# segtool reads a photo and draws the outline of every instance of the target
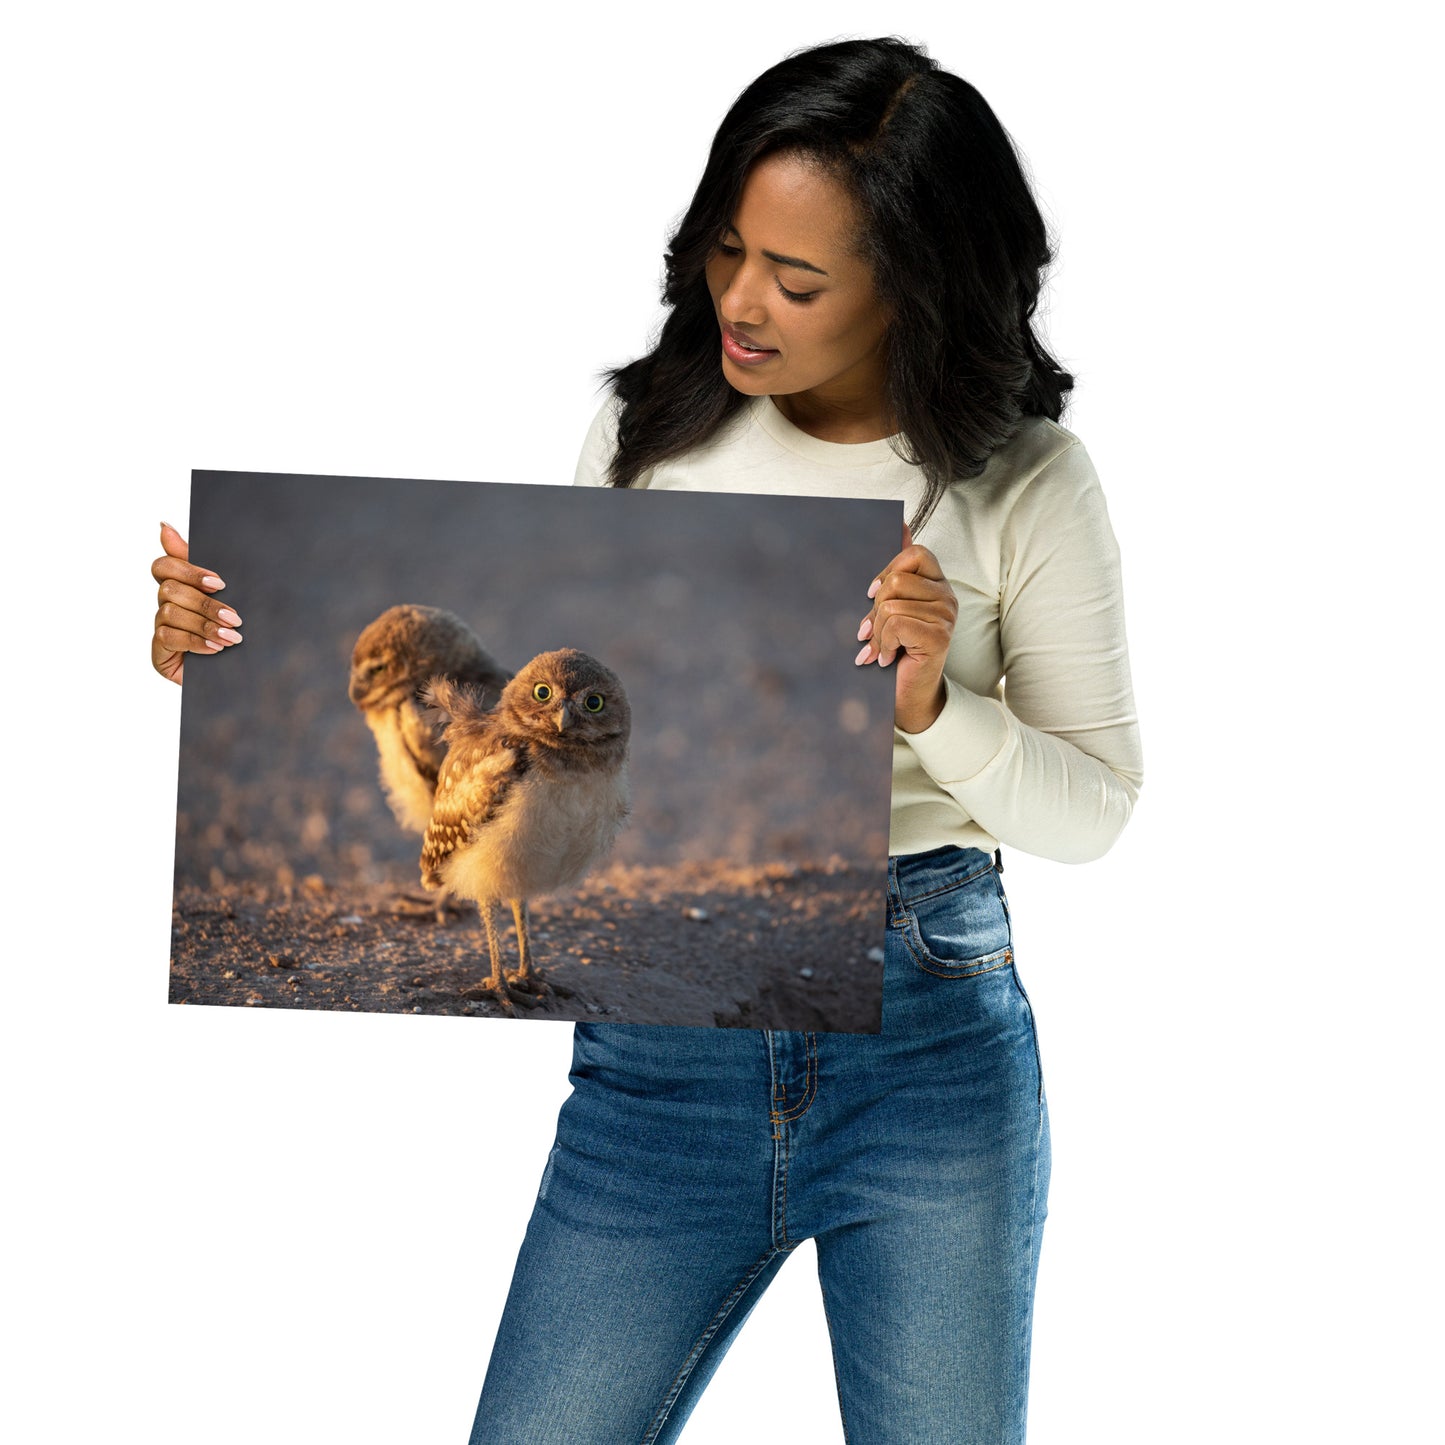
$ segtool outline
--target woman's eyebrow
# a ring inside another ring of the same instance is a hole
[[[825,270],[801,258],[787,256],[768,250],[764,250],[760,253],[773,262],[826,277],[830,274]],[[741,236],[734,225],[729,225],[724,228],[725,234],[732,234],[742,240]]]
[[[766,258],[779,264],[817,274],[825,277],[829,274],[824,270],[803,259],[781,255],[771,251],[764,250],[762,253]]]

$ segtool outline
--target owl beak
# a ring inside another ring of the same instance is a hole
[[[557,714],[556,723],[558,734],[565,732],[575,720],[569,701],[564,701]]]

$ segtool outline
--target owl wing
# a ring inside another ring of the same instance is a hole
[[[446,750],[440,738],[439,731],[417,703],[408,700],[398,708],[401,739],[416,772],[434,788],[438,780],[439,769]]]
[[[496,707],[509,676],[487,660],[473,668],[460,669],[456,675],[428,674],[418,682],[416,698],[401,707],[403,740],[417,772],[427,780],[434,791],[439,781],[440,768],[448,750],[446,728],[457,719],[486,725],[488,713]]]
[[[453,852],[471,842],[479,830],[498,814],[517,780],[528,771],[528,752],[500,734],[455,736],[440,770],[432,814],[426,830],[420,862],[423,886],[434,889],[443,887],[440,869]]]

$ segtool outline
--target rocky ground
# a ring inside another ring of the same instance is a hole
[[[878,1027],[882,902],[853,869],[836,860],[832,865],[743,867],[698,863],[673,868],[613,866],[594,875],[575,894],[533,905],[531,929],[534,955],[553,991],[517,1016],[535,1019],[871,1031]],[[488,951],[475,909],[454,902],[443,923],[436,922],[434,900],[379,886],[331,886],[315,875],[285,893],[251,884],[179,889],[176,900],[171,1002],[502,1017],[503,1009],[476,987],[488,974]],[[510,966],[516,963],[511,926],[503,936]]]

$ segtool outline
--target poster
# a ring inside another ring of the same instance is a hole
[[[901,529],[898,503],[451,482],[200,472],[193,475],[192,551],[228,583],[221,597],[243,617],[243,642],[186,675],[179,777],[171,1002],[705,1026],[876,1032],[881,1009],[893,674],[853,665],[868,581]],[[474,769],[439,773],[456,842],[490,882],[424,889],[420,861],[438,772],[422,733],[447,721],[416,697],[437,662],[479,688],[456,705],[488,716],[510,675],[564,653],[589,659],[605,682],[575,700],[559,735],[555,679],[530,684],[507,705],[510,731]],[[631,721],[604,764],[586,738],[622,722]],[[562,884],[541,889],[514,913],[514,890],[539,877]],[[489,942],[477,887],[498,888]],[[548,872],[547,849],[580,852]],[[520,976],[519,921],[533,966]]]

